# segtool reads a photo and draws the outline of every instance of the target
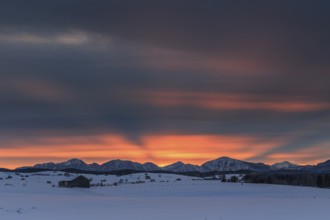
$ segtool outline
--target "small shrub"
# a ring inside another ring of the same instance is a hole
[[[232,176],[229,181],[234,183],[238,182],[238,177],[236,176]]]

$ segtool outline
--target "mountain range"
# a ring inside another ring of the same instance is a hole
[[[208,161],[201,165],[186,164],[180,161],[163,167],[160,167],[153,163],[149,162],[141,164],[141,163],[125,160],[118,159],[109,161],[105,163],[101,164],[94,163],[88,164],[79,159],[71,159],[65,162],[55,163],[51,162],[47,163],[37,164],[31,167],[23,167],[17,169],[27,168],[48,169],[52,170],[75,169],[86,171],[106,172],[122,170],[152,171],[160,171],[183,172],[199,172],[222,171],[239,171],[243,170],[261,172],[267,171],[290,170],[297,170],[316,171],[325,172],[330,171],[330,160],[314,165],[303,166],[291,163],[287,161],[270,165],[262,163],[255,163],[243,161],[227,157],[221,157],[214,160]]]

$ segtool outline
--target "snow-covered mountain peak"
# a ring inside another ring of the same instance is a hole
[[[150,162],[147,162],[143,164],[142,165],[145,171],[151,171],[160,170],[161,168],[155,164]]]
[[[276,164],[271,165],[271,168],[275,170],[284,169],[295,169],[299,168],[299,165],[297,165],[287,161],[283,161],[285,162],[274,163]]]
[[[164,170],[176,172],[189,172],[202,171],[200,166],[196,165],[188,164],[184,164],[183,162],[179,161],[174,163],[163,167],[162,169]]]
[[[83,161],[79,159],[75,158],[69,160],[63,163],[66,165],[85,165],[87,164]]]
[[[249,165],[244,162],[234,159],[227,157],[220,157],[220,158],[206,162],[202,166],[203,169],[209,171],[232,171],[249,169]]]
[[[174,163],[171,165],[175,165],[180,166],[185,165],[182,161],[178,161]]]
[[[261,171],[270,170],[269,166],[261,163],[252,163],[239,160],[228,157],[220,157],[220,158],[206,162],[201,166],[204,171],[233,171],[246,170]]]

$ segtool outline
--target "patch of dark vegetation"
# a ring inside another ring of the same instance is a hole
[[[283,173],[257,173],[245,175],[243,180],[248,183],[271,184],[287,185],[304,186],[324,188],[330,188],[330,174],[322,173],[316,174],[318,173],[301,173],[285,172]]]
[[[228,174],[249,174],[253,173],[253,171],[247,170],[240,170],[236,171],[218,171],[200,172],[196,172],[198,171],[192,172],[181,172],[175,173],[173,174],[178,174],[188,176],[198,177],[203,178],[213,176],[222,176]]]
[[[12,170],[4,168],[0,168],[0,172],[12,172]]]
[[[54,171],[49,169],[35,168],[18,168],[20,169],[11,170],[7,172],[13,172],[28,173],[34,173],[48,171]]]

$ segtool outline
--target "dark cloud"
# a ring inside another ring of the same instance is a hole
[[[328,1],[173,1],[102,1],[81,0],[64,1],[38,0],[24,1],[12,0],[1,3],[0,12],[0,130],[3,135],[0,140],[5,147],[17,136],[31,142],[40,136],[90,135],[112,133],[122,133],[131,142],[143,147],[142,136],[146,134],[227,134],[256,136],[262,139],[292,135],[292,142],[261,155],[256,159],[261,159],[273,153],[293,151],[310,147],[315,143],[328,142],[330,128],[328,124],[330,112],[329,107],[316,108],[308,111],[274,111],[256,108],[220,109],[206,108],[195,103],[198,98],[191,95],[187,98],[193,100],[187,104],[169,105],[156,105],[149,99],[164,99],[163,93],[223,94],[235,95],[243,98],[236,102],[268,103],[286,106],[288,102],[309,103],[320,103],[324,106],[330,105],[330,74],[330,28],[330,5]],[[321,127],[314,124],[326,123]]]
[[[197,1],[155,1],[145,0],[137,2],[127,1],[100,1],[96,3],[89,0],[75,1],[19,1],[12,1],[1,4],[1,25],[15,32],[18,28],[52,34],[53,32],[67,30],[79,30],[101,34],[106,37],[116,38],[177,49],[209,52],[235,56],[240,55],[256,55],[260,58],[265,56],[284,55],[288,53],[292,56],[291,60],[305,58],[309,61],[320,62],[325,61],[325,53],[328,54],[329,44],[328,40],[330,32],[327,27],[329,23],[328,10],[330,6],[327,1],[278,1],[274,2],[256,1],[207,1],[203,2]]]

